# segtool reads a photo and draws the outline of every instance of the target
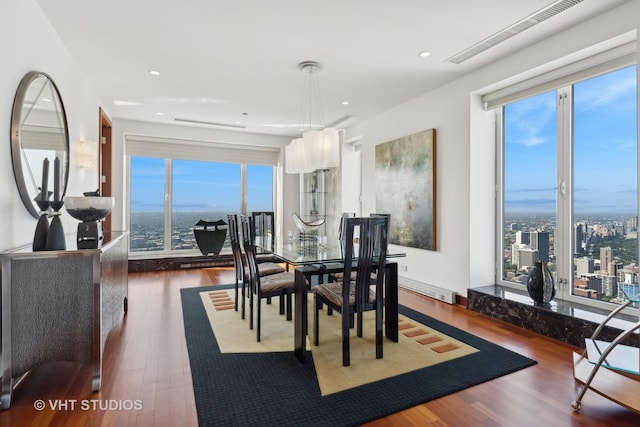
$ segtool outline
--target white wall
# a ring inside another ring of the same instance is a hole
[[[494,283],[495,262],[494,243],[495,208],[494,199],[495,143],[493,121],[493,113],[483,111],[478,96],[499,85],[505,85],[506,81],[552,62],[562,62],[563,58],[583,50],[630,31],[636,31],[640,23],[640,2],[630,2],[499,61],[351,128],[347,132],[347,139],[362,137],[362,177],[372,176],[374,172],[374,145],[430,128],[437,129],[436,180],[437,204],[437,251],[428,251],[405,247],[408,257],[399,260],[401,276],[416,281],[448,289],[466,297],[467,288]],[[363,179],[363,212],[375,212],[375,187],[372,179]],[[402,272],[403,263],[408,270]]]
[[[78,170],[76,152],[79,139],[98,140],[98,115],[99,99],[42,12],[34,0],[21,0],[19,1],[3,1],[0,6],[0,55],[3,59],[0,69],[0,133],[3,147],[0,152],[0,242],[0,250],[7,250],[32,242],[36,221],[28,212],[20,199],[13,174],[10,145],[10,124],[13,100],[20,80],[29,71],[36,70],[49,74],[57,85],[67,114],[70,140],[70,170],[67,194],[79,194],[87,189],[83,183],[92,183],[93,189],[97,188],[97,172],[89,173]],[[68,215],[63,215],[63,224],[67,232],[75,230],[78,222]]]

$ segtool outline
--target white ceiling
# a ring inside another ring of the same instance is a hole
[[[458,65],[444,61],[452,56],[550,4],[550,0],[229,0],[37,0],[42,9],[79,65],[92,81],[111,117],[178,124],[174,118],[247,126],[242,131],[293,136],[299,133],[304,75],[297,66],[301,61],[314,60],[324,65],[319,77],[325,125],[348,115],[355,115],[343,127],[376,115],[563,29],[620,4],[624,0],[586,0],[566,11]],[[422,58],[417,55],[424,50],[432,52],[430,57]],[[160,76],[149,75],[150,70],[160,71]]]

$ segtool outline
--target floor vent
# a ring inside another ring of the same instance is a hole
[[[398,278],[400,288],[401,287],[406,288],[421,294],[444,302],[450,304],[455,304],[456,298],[456,292],[428,284],[403,277]]]
[[[466,49],[444,61],[459,64],[512,37],[523,32],[544,21],[580,3],[585,0],[558,0],[537,11],[521,20]]]

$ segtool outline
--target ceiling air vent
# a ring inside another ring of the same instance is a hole
[[[343,123],[349,120],[354,117],[354,115],[348,114],[341,117],[326,125],[326,127],[330,128],[334,128]]]
[[[248,126],[238,124],[234,124],[215,122],[206,121],[180,118],[174,118],[174,121],[181,122],[198,124],[216,126],[235,128],[238,128],[243,129],[247,127]]]
[[[459,64],[512,37],[566,10],[580,3],[585,0],[559,0],[552,3],[493,35],[447,59],[444,61]]]

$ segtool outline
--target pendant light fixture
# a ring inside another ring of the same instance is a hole
[[[313,61],[304,61],[297,66],[305,75],[300,124],[308,123],[306,129],[300,129],[303,137],[294,139],[285,148],[285,173],[306,173],[321,169],[326,169],[339,166],[340,158],[339,132],[333,128],[325,128],[320,96],[318,74],[321,69],[321,65]]]

